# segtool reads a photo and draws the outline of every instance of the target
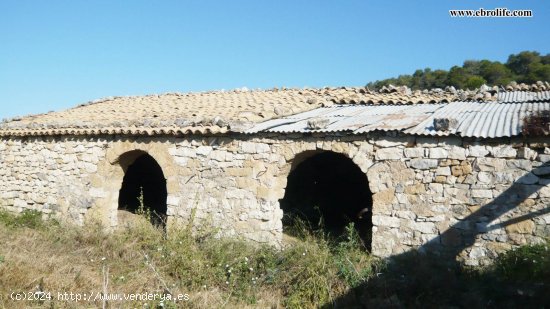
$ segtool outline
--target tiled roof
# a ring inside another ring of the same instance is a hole
[[[323,101],[310,99],[309,91],[290,90],[244,91],[212,92],[179,94],[175,93],[170,94],[109,98],[87,103],[68,110],[24,117],[6,122],[0,127],[0,135],[47,135],[84,134],[88,135],[111,134],[146,135],[157,134],[214,133],[225,133],[229,127],[235,128],[279,116],[287,115],[322,106]]]
[[[547,100],[550,95],[550,83],[540,83],[533,86],[515,84],[518,91],[508,92],[503,88],[485,87],[472,91],[456,90],[452,88],[412,91],[406,87],[385,87],[379,91],[374,91],[361,87],[254,90],[241,89],[229,91],[218,91],[186,94],[172,93],[156,95],[121,97],[113,97],[82,104],[74,108],[62,111],[10,119],[0,124],[0,136],[57,135],[102,135],[111,134],[134,135],[173,135],[196,134],[216,134],[231,131],[242,132],[257,123],[335,104],[404,105],[436,103],[446,103],[456,101],[495,101],[499,100],[514,101]]]

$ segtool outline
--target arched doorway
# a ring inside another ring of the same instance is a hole
[[[167,205],[167,192],[166,179],[161,167],[153,157],[143,151],[135,150],[122,155],[119,160],[121,166],[125,172],[118,198],[118,209],[127,211],[135,214],[143,204],[145,211],[149,211],[152,224],[164,227],[166,223]]]
[[[370,250],[372,231],[372,194],[369,188],[367,177],[353,161],[343,154],[328,151],[324,152],[309,152],[295,158],[288,180],[284,198],[279,202],[284,213],[283,220],[283,229],[289,229],[296,217],[305,221],[314,229],[322,229],[331,236],[337,237],[341,235],[349,223],[353,222],[366,247]]]

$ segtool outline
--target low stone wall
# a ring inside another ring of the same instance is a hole
[[[39,210],[45,214],[60,214],[75,222],[83,222],[84,216],[87,211],[92,205],[93,199],[88,193],[90,189],[91,178],[97,171],[97,163],[104,158],[105,154],[106,141],[97,139],[61,138],[19,138],[17,139],[0,139],[0,205],[9,211],[20,212],[25,209]]]
[[[282,213],[278,202],[284,195],[287,178],[295,160],[303,160],[302,155],[316,151],[332,151],[344,154],[355,162],[367,175],[373,196],[373,253],[380,256],[394,255],[416,248],[423,250],[449,251],[468,265],[485,264],[500,252],[525,243],[539,242],[550,235],[548,207],[550,203],[550,167],[541,167],[542,163],[550,161],[548,145],[515,139],[477,141],[450,137],[420,137],[373,134],[362,136],[285,135],[267,134],[258,136],[193,136],[187,137],[85,138],[75,137],[2,139],[0,145],[0,203],[9,210],[36,209],[81,223],[88,218],[98,218],[110,226],[117,226],[117,199],[124,172],[120,156],[132,150],[144,150],[157,160],[167,179],[169,225],[187,222],[194,216],[195,223],[216,228],[224,235],[277,244],[282,240]]]

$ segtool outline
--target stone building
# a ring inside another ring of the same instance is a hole
[[[158,214],[158,220],[170,226],[193,219],[196,224],[214,226],[223,235],[276,244],[281,243],[288,213],[298,215],[315,225],[323,217],[325,228],[336,233],[353,221],[373,253],[379,256],[395,255],[412,249],[448,251],[468,265],[484,264],[500,252],[521,244],[539,242],[550,235],[550,140],[548,136],[548,113],[550,109],[550,84],[540,82],[534,85],[512,84],[505,88],[483,87],[474,91],[460,91],[453,88],[413,91],[405,87],[389,87],[377,92],[362,88],[240,90],[180,94],[176,93],[135,97],[114,97],[87,103],[68,110],[5,120],[0,126],[0,205],[11,212],[34,209],[79,223],[94,218],[111,227],[118,226],[121,210],[135,211],[138,206],[137,198],[143,193],[145,205]]]

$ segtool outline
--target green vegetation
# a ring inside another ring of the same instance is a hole
[[[244,241],[217,237],[210,231],[198,231],[191,237],[192,223],[179,229],[171,229],[167,238],[162,228],[153,226],[145,217],[137,217],[131,225],[108,234],[102,226],[96,223],[88,223],[83,228],[50,220],[36,221],[30,218],[41,218],[35,211],[26,211],[18,216],[5,212],[0,212],[0,242],[4,244],[0,251],[3,260],[0,264],[0,308],[9,308],[22,305],[11,300],[6,296],[15,291],[19,292],[33,290],[38,284],[43,292],[88,291],[115,293],[155,293],[188,294],[190,300],[178,306],[202,308],[232,307],[236,308],[261,307],[313,308],[326,303],[330,303],[350,290],[366,282],[378,269],[383,267],[382,263],[363,250],[354,228],[350,225],[345,241],[335,243],[317,232],[301,231],[302,239],[280,250],[270,246],[254,244]],[[74,307],[75,303],[54,300],[30,304],[58,308]],[[124,307],[143,306],[143,302],[124,301]],[[104,273],[108,275],[108,287],[104,286]],[[159,306],[160,302],[149,301],[151,307]],[[96,301],[93,306],[101,307],[101,301]],[[113,307],[121,307],[120,303],[113,303]]]
[[[188,294],[189,300],[177,303],[163,302],[164,308],[228,308],[285,307],[290,308],[343,307],[479,307],[492,308],[543,307],[549,303],[547,293],[550,282],[550,243],[524,246],[500,255],[492,267],[464,268],[440,256],[431,256],[413,251],[399,255],[388,263],[373,257],[365,251],[353,226],[348,226],[344,235],[338,240],[327,238],[321,231],[311,232],[300,221],[295,225],[294,239],[281,250],[244,241],[216,237],[211,230],[196,231],[192,223],[179,229],[171,228],[167,238],[163,229],[154,226],[142,217],[137,217],[131,225],[109,233],[98,223],[88,223],[83,228],[49,220],[40,221],[41,215],[34,211],[27,211],[17,216],[0,210],[0,287],[0,308],[29,307],[75,308],[77,303],[57,300],[18,302],[9,299],[9,293],[26,291],[61,292],[154,293]],[[145,302],[152,308],[161,306],[161,301],[127,301],[107,301],[107,307],[144,307]],[[102,301],[85,303],[89,307],[102,307]]]
[[[453,86],[458,89],[472,89],[477,88],[484,84],[492,86],[496,86],[505,85],[512,81],[516,81],[520,83],[533,83],[537,81],[550,81],[550,54],[542,55],[534,51],[524,51],[517,54],[510,55],[506,63],[502,63],[497,61],[483,60],[466,60],[462,66],[453,66],[449,71],[443,70],[432,70],[429,68],[422,70],[417,70],[411,75],[401,75],[396,78],[391,78],[379,81],[367,83],[367,87],[374,89],[379,89],[390,84],[397,86],[406,85],[414,90],[419,89],[442,88],[449,86]]]
[[[494,267],[502,276],[508,280],[518,282],[538,282],[550,286],[550,254],[549,243],[544,244],[540,244],[523,246],[507,252],[499,257]]]
[[[24,210],[21,214],[17,215],[4,211],[0,211],[0,221],[4,224],[9,227],[26,227],[35,229],[43,226],[44,222],[42,219],[42,213],[38,211],[34,210]],[[56,221],[50,220],[50,225]]]

